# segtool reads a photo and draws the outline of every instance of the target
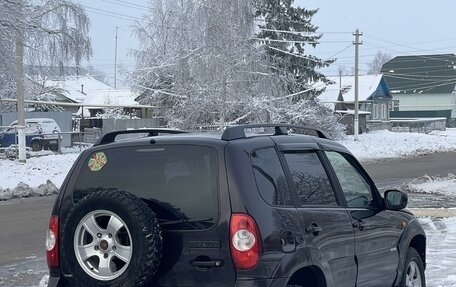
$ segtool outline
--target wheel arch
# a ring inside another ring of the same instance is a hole
[[[415,236],[414,236],[412,240],[410,242],[409,247],[413,247],[419,254],[423,263],[424,266],[426,266],[426,238],[424,235],[420,234]]]
[[[297,285],[301,286],[303,284],[307,284],[303,286],[327,287],[326,280],[322,270],[316,266],[306,266],[308,267],[303,267],[295,271],[290,278],[287,285]]]
[[[399,263],[397,275],[395,284],[399,284],[403,274],[405,266],[405,262],[407,254],[409,247],[414,248],[419,254],[423,264],[424,268],[426,268],[426,236],[423,227],[419,223],[417,219],[414,219],[409,222],[408,226],[404,232],[398,244],[399,253]]]

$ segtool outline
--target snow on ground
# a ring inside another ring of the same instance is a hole
[[[445,131],[435,131],[429,134],[407,133],[395,133],[384,130],[359,135],[358,141],[354,141],[354,136],[348,136],[343,140],[338,141],[345,146],[361,161],[366,161],[379,160],[391,158],[397,158],[412,157],[435,152],[439,152],[456,151],[456,129],[448,129]]]
[[[451,217],[449,218],[442,218],[438,219],[434,218],[420,218],[420,221],[426,231],[427,239],[427,258],[426,281],[428,287],[456,287],[456,217]]]
[[[339,142],[346,146],[360,161],[373,161],[391,158],[398,158],[411,157],[436,152],[456,151],[456,129],[448,129],[444,131],[436,131],[430,134],[400,133],[394,133],[386,131],[379,131],[359,135],[358,141],[353,141],[353,135]],[[0,158],[0,201],[16,196],[31,196],[42,193],[29,190],[38,190],[40,185],[47,184],[44,186],[49,188],[50,183],[46,184],[49,179],[58,189],[79,153],[74,152],[57,155],[43,155],[28,159],[26,163],[22,163]],[[426,273],[428,287],[456,287],[456,218],[419,218],[425,229],[428,239],[428,250],[427,254],[428,266]],[[410,192],[419,193],[437,193],[447,195],[456,195],[456,175],[450,175],[444,178],[424,176],[414,180],[403,187]],[[40,272],[36,273],[38,285],[35,287],[43,287],[47,285],[48,276]]]
[[[456,175],[450,173],[447,177],[443,177],[431,176],[425,175],[419,178],[417,178],[406,184],[401,187],[409,192],[431,194],[452,196],[456,196]]]

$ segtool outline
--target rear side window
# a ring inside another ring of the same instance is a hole
[[[213,225],[218,214],[216,151],[208,147],[183,145],[168,145],[164,146],[129,147],[103,150],[89,155],[75,185],[75,198],[82,196],[86,193],[102,189],[124,190],[132,193],[141,198],[145,199],[153,208],[158,217],[163,221],[163,227],[169,229],[206,229]]]
[[[281,164],[276,151],[273,147],[265,149],[258,150],[252,153],[251,158],[252,165],[258,189],[263,199],[269,204],[279,206],[293,206],[290,190]]]
[[[337,205],[336,198],[328,177],[320,160],[316,153],[312,151],[307,152],[288,152],[284,154],[291,173],[295,191],[296,191],[301,205]]]

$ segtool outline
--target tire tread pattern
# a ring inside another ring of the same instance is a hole
[[[111,281],[103,282],[93,280],[94,285],[88,282],[83,282],[79,278],[71,283],[72,287],[74,282],[80,286],[116,286],[129,287],[144,286],[150,282],[159,268],[161,260],[162,248],[162,232],[155,214],[146,203],[134,195],[128,192],[108,189],[94,192],[88,194],[77,202],[70,211],[63,227],[62,240],[62,246],[65,246],[65,240],[73,240],[71,231],[68,239],[67,233],[72,229],[74,223],[72,215],[76,213],[81,207],[89,202],[104,200],[118,202],[135,221],[137,225],[141,227],[139,238],[142,252],[139,256],[141,262],[136,270],[128,273],[132,276],[137,278],[129,278],[123,282],[116,283],[116,279],[122,278],[122,276]],[[136,231],[130,230],[130,235]],[[65,256],[65,250],[61,251]],[[67,254],[66,256],[75,256]],[[132,260],[138,260],[133,257]]]

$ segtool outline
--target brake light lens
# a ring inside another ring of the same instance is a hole
[[[254,268],[258,264],[260,257],[260,249],[261,251],[259,230],[255,221],[248,214],[233,214],[231,217],[230,223],[231,255],[236,269],[241,270],[246,270]]]
[[[46,244],[47,262],[49,267],[59,267],[58,244],[58,223],[59,221],[58,216],[54,215],[50,217],[49,228],[46,233]]]

